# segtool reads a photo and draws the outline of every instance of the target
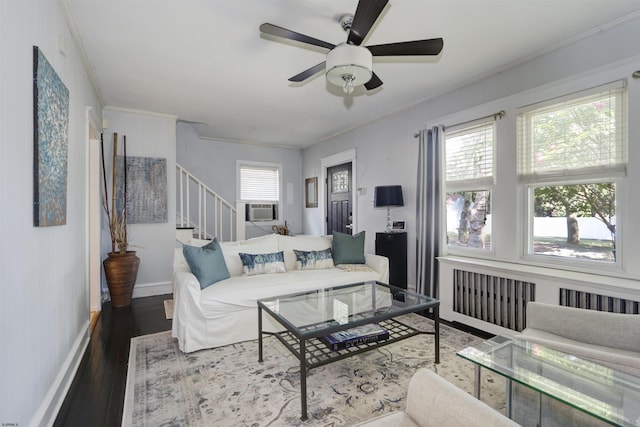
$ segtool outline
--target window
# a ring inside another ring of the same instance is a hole
[[[252,202],[256,201],[263,202],[278,202],[280,198],[280,166],[275,164],[255,163],[242,163],[238,165],[239,171],[239,199],[246,202]]]
[[[527,254],[593,261],[616,262],[616,209],[617,201],[621,196],[618,184],[626,177],[627,144],[626,139],[626,108],[625,91],[621,84],[617,84],[612,88],[601,88],[540,106],[536,106],[518,115],[518,165],[519,179],[525,190],[527,219]]]
[[[491,249],[491,190],[494,184],[493,170],[494,158],[494,122],[486,122],[459,130],[447,131],[445,135],[446,218],[447,242],[449,248],[459,247],[486,250]]]

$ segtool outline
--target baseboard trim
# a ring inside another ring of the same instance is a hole
[[[90,321],[87,319],[80,332],[76,338],[66,359],[41,404],[29,423],[29,426],[52,426],[75,376],[79,366],[88,345],[90,337],[89,332]]]
[[[154,283],[136,284],[134,288],[133,294],[133,298],[138,298],[152,296],[170,294],[173,292],[172,283],[170,282],[158,282]]]

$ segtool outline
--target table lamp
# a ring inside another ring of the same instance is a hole
[[[387,223],[386,232],[388,233],[392,232],[392,224],[390,212],[391,206],[404,206],[402,187],[399,185],[393,185],[391,186],[377,186],[374,190],[374,207],[387,207]]]

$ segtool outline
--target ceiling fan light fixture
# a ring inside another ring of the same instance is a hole
[[[344,43],[337,46],[328,53],[326,59],[326,78],[332,84],[341,87],[346,94],[350,95],[355,87],[366,83],[372,78],[372,54],[367,48]]]

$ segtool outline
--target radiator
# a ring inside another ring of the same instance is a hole
[[[569,289],[561,288],[559,297],[560,305],[563,306],[588,309],[609,312],[631,314],[639,314],[639,307],[640,303],[637,301],[588,292]]]
[[[486,322],[519,332],[526,328],[526,303],[535,300],[535,284],[523,281],[486,274],[454,269],[453,286],[454,293],[453,298],[454,311]]]

